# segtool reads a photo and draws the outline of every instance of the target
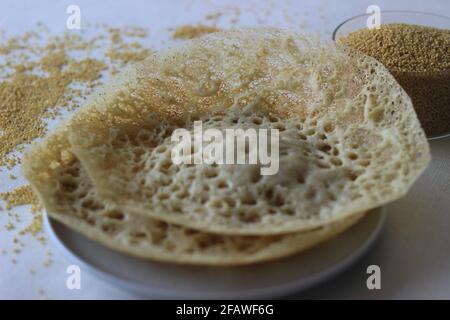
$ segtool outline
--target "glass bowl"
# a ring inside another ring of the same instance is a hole
[[[394,10],[390,11],[380,11],[381,24],[403,23],[408,24],[412,24],[438,28],[441,29],[450,29],[450,18],[442,15],[431,13],[411,11],[401,10]],[[367,19],[373,14],[361,14],[348,19],[339,24],[332,33],[332,40],[335,41],[340,38],[347,35],[348,33],[356,31],[360,29],[367,28]],[[438,139],[439,138],[450,137],[450,131],[433,135],[427,135],[428,140]],[[449,105],[446,109],[450,109]],[[445,107],[442,111],[445,112]]]

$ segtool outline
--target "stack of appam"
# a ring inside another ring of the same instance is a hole
[[[395,200],[404,195],[426,167],[430,159],[429,147],[409,97],[384,67],[374,59],[331,44],[322,44],[296,33],[272,28],[255,28],[218,32],[153,54],[143,62],[124,71],[90,98],[86,104],[26,154],[23,163],[23,170],[51,217],[87,237],[112,249],[136,256],[164,262],[200,265],[240,265],[275,259],[299,252],[331,238],[352,226],[369,210]],[[171,160],[172,134],[178,127],[193,131],[194,121],[202,121],[204,128],[229,129],[277,129],[279,133],[279,172],[273,175],[261,175],[260,164],[176,164]]]

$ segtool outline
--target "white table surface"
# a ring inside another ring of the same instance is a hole
[[[371,251],[352,267],[339,276],[319,286],[288,298],[375,299],[383,298],[392,299],[423,298],[450,299],[450,138],[431,143],[433,160],[430,166],[415,185],[407,196],[389,205],[387,222],[379,240]],[[136,25],[149,27],[151,46],[157,48],[162,40],[168,39],[168,27],[201,22],[206,14],[221,11],[229,4],[242,7],[239,25],[255,25],[259,24],[303,29],[330,38],[333,28],[345,19],[364,12],[369,5],[376,4],[383,10],[400,9],[433,12],[450,16],[450,0],[407,1],[366,1],[318,0],[286,1],[215,1],[211,0],[157,1],[134,1],[130,0],[110,1],[58,1],[42,0],[38,1],[2,0],[0,4],[0,28],[12,33],[20,33],[31,29],[41,20],[54,32],[64,32],[67,6],[73,4],[80,6],[82,15],[82,23],[106,23],[112,25]],[[45,247],[30,236],[22,237],[25,247],[16,258],[16,263],[11,262],[14,232],[8,232],[4,227],[8,220],[5,212],[0,212],[0,250],[7,250],[6,254],[0,254],[0,299],[38,299],[42,298],[59,299],[132,299],[136,297],[90,275],[82,272],[82,290],[68,290],[66,286],[66,268],[70,264],[50,242]],[[372,263],[381,267],[382,290],[368,290],[366,286],[366,267]],[[8,172],[4,170],[0,174],[0,192],[10,190],[15,186],[24,184],[24,180],[13,181],[7,178]],[[29,207],[20,207],[13,210],[22,217],[24,225],[30,220]],[[47,268],[43,265],[50,255],[53,262]],[[264,17],[268,7],[271,12],[270,16]],[[263,21],[255,20],[255,14],[262,17]],[[12,172],[20,176],[19,167]],[[253,8],[253,13],[248,13],[248,8]],[[227,27],[225,20],[222,26]]]

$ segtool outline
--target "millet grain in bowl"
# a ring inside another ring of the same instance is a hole
[[[363,29],[350,33],[346,36],[338,39],[338,43],[344,44],[360,51],[377,59],[386,66],[412,99],[416,112],[428,137],[440,136],[450,131],[450,30],[409,24],[386,24],[377,29]]]

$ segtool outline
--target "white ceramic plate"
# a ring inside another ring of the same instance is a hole
[[[132,257],[113,251],[87,239],[45,215],[45,226],[51,238],[68,257],[81,268],[117,286],[146,298],[171,299],[243,299],[274,298],[300,291],[326,280],[347,268],[369,249],[379,234],[385,219],[385,208],[377,208],[368,213],[359,223],[344,233],[303,253],[276,261],[241,267],[204,267],[182,266],[160,263]]]

